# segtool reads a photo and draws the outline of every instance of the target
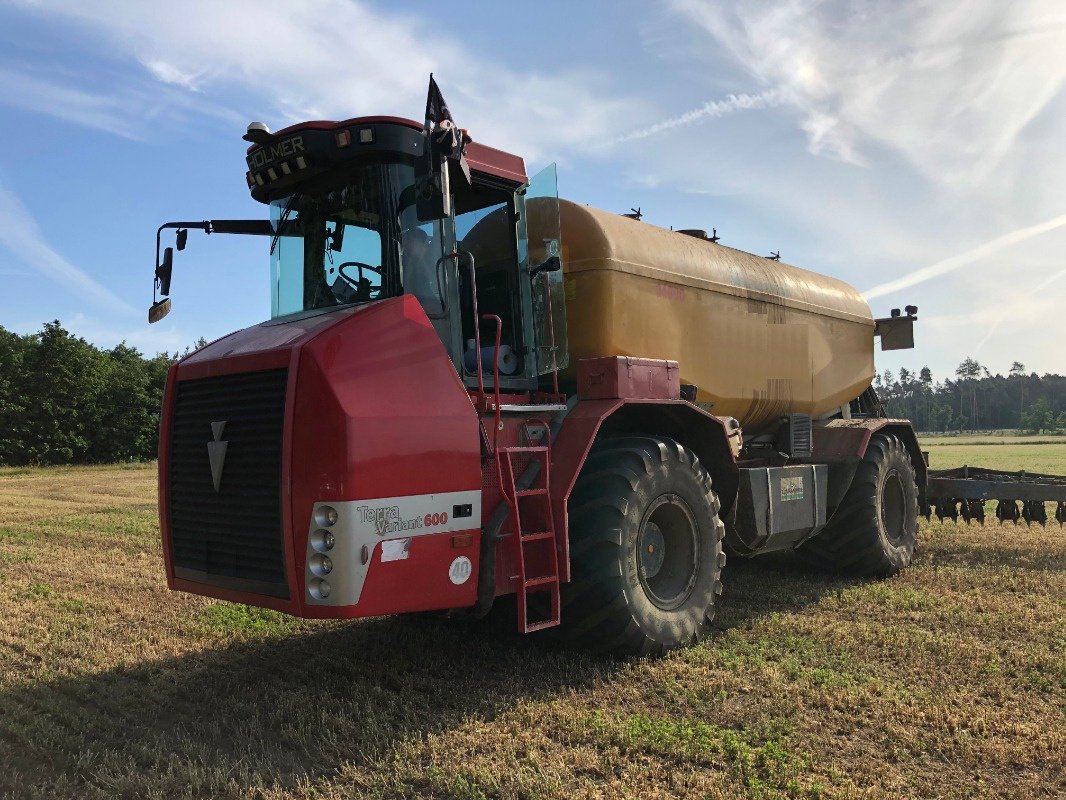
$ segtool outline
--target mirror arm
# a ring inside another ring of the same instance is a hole
[[[272,223],[267,220],[203,220],[201,221],[184,221],[166,222],[159,226],[156,233],[155,265],[153,273],[153,303],[149,313],[149,322],[155,322],[164,317],[170,311],[170,300],[168,296],[163,300],[159,299],[160,282],[159,278],[161,238],[162,231],[168,229],[178,229],[178,250],[184,249],[185,235],[189,229],[203,230],[207,234],[215,233],[257,235],[273,235],[274,231]]]
[[[556,272],[561,270],[562,266],[559,256],[554,255],[548,257],[540,264],[536,266],[531,266],[526,269],[531,279],[539,274],[547,272]]]

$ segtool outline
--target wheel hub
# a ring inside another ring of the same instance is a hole
[[[645,514],[637,541],[636,557],[639,579],[649,599],[657,606],[665,610],[672,610],[682,605],[690,595],[698,577],[699,557],[699,545],[698,530],[693,515],[686,502],[676,494],[664,494],[652,502]]]
[[[665,558],[665,541],[662,533],[657,525],[649,521],[642,532],[640,539],[640,557],[643,573],[647,579],[654,578],[660,571]]]

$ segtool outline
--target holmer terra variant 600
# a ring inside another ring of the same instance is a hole
[[[503,595],[516,595],[520,631],[550,628],[588,649],[629,654],[656,653],[692,642],[714,615],[727,551],[744,556],[798,549],[815,561],[852,574],[884,577],[911,563],[920,509],[970,509],[1009,480],[950,475],[936,494],[910,422],[886,418],[871,388],[875,337],[887,348],[911,346],[915,309],[875,321],[863,297],[843,282],[721,245],[700,231],[675,231],[557,199],[554,166],[529,180],[522,158],[472,141],[453,124],[433,84],[426,124],[391,117],[305,122],[272,134],[259,122],[248,127],[247,181],[252,197],[270,207],[270,219],[166,223],[157,235],[156,287],[169,296],[174,249],[158,250],[162,230],[177,229],[177,250],[185,248],[188,229],[264,236],[271,253],[272,319],[220,339],[177,362],[168,375],[160,435],[160,519],[169,587],[314,618],[347,618],[435,610],[480,617]],[[1051,480],[1012,488],[1024,500],[1066,500],[1066,485]],[[171,307],[168,296],[152,305],[151,322]]]

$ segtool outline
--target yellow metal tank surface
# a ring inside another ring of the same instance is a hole
[[[560,200],[570,362],[570,375],[581,358],[616,355],[677,360],[683,382],[697,386],[697,400],[718,415],[735,417],[750,432],[792,411],[817,417],[851,401],[869,387],[874,373],[874,323],[868,303],[853,287],[836,279],[604,211]]]

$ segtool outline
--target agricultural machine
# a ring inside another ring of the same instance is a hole
[[[306,122],[272,133],[261,122],[249,125],[246,182],[253,198],[269,206],[270,219],[166,223],[157,235],[155,322],[169,311],[174,247],[158,252],[163,231],[176,230],[176,250],[184,249],[189,229],[261,236],[270,249],[271,319],[219,339],[175,363],[168,375],[161,421],[158,502],[169,588],[276,609],[307,618],[348,618],[436,610],[479,618],[501,597],[515,595],[520,631],[551,629],[586,649],[627,654],[658,653],[695,640],[715,611],[727,552],[742,557],[794,550],[829,568],[861,576],[889,576],[911,563],[920,511],[975,516],[978,499],[1058,500],[1061,521],[1066,484],[969,474],[931,476],[910,422],[886,417],[872,390],[875,337],[885,349],[912,346],[915,307],[876,320],[860,293],[838,280],[721,245],[700,230],[674,231],[557,198],[554,166],[530,179],[521,158],[473,141],[453,123],[433,83],[425,124],[388,116]]]

